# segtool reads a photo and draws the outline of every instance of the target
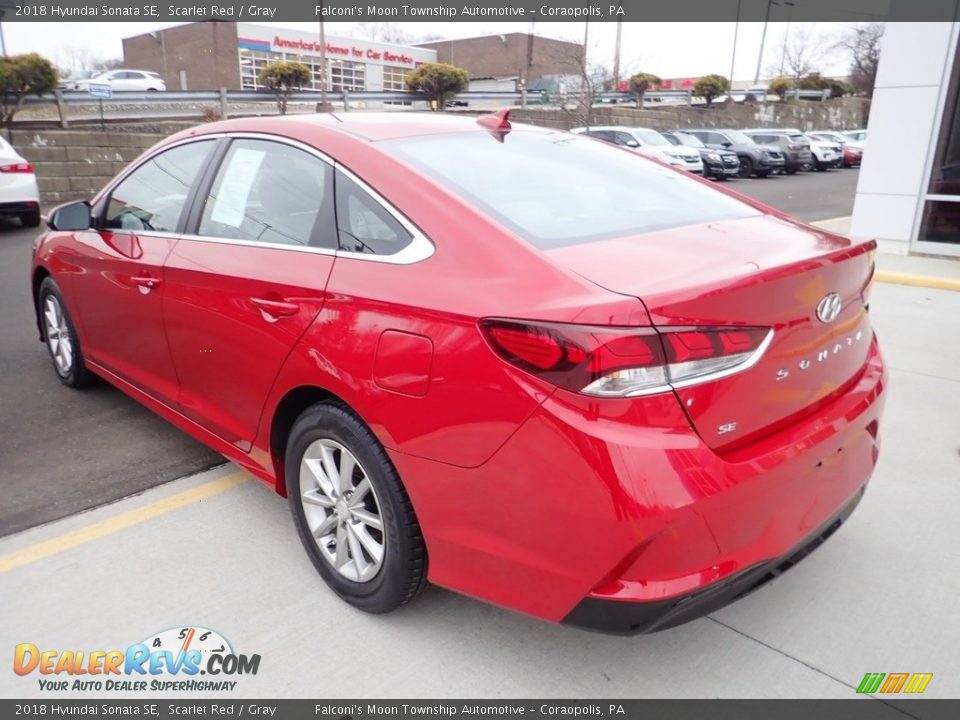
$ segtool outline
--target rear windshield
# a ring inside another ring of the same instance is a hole
[[[461,133],[398,138],[379,143],[384,149],[426,175],[508,229],[542,250],[643,233],[663,229],[757,215],[759,211],[676,171],[606,143],[566,133],[536,133],[515,130],[505,136],[502,143],[487,133]]]

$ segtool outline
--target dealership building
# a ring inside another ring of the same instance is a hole
[[[210,90],[222,88],[253,91],[260,90],[259,73],[263,65],[276,60],[294,60],[310,66],[312,74],[309,89],[321,90],[320,42],[318,33],[233,22],[196,22],[123,39],[124,66],[157,72],[162,76],[169,90]],[[404,90],[404,75],[421,64],[438,61],[435,49],[344,38],[327,35],[325,39],[328,76],[327,88],[335,92],[357,91]]]
[[[868,125],[868,140],[858,183],[850,231],[852,236],[878,238],[882,251],[960,256],[960,51],[960,22],[887,22],[882,41],[880,59]]]

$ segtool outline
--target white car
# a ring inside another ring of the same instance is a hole
[[[626,147],[641,154],[697,174],[703,174],[703,164],[699,151],[695,148],[683,146],[675,146],[656,130],[639,127],[613,126],[592,126],[588,128],[573,128],[571,132],[590,136],[619,146]]]
[[[858,130],[844,131],[842,134],[847,138],[858,143],[865,144],[867,139],[867,129],[856,129]]]
[[[88,91],[91,84],[108,84],[113,91],[131,91],[135,92],[166,91],[166,86],[159,74],[151,71],[124,69],[115,69],[100,74],[92,78],[79,80],[68,86],[67,90],[79,91],[83,92]]]
[[[808,136],[811,151],[814,157],[814,162],[816,169],[821,171],[840,166],[843,160],[843,146],[834,142],[820,140]]]
[[[0,214],[8,216],[16,216],[25,227],[38,227],[41,220],[38,185],[32,165],[16,152],[6,140],[0,137]]]

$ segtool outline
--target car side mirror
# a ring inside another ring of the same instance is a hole
[[[92,223],[91,207],[89,201],[83,200],[64,204],[54,209],[50,214],[47,221],[48,227],[53,230],[69,231],[74,230],[85,230],[90,228]]]
[[[632,148],[636,148],[640,147],[640,144],[635,140],[630,139],[632,140],[628,140],[624,143],[626,147]]]
[[[725,148],[730,148],[732,145],[732,143],[728,141],[725,141],[721,143],[721,146]]]

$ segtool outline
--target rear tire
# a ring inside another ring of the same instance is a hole
[[[372,613],[388,613],[410,601],[425,587],[427,561],[425,545],[415,513],[397,472],[385,451],[368,427],[348,408],[337,402],[321,402],[305,410],[295,423],[289,435],[285,457],[285,478],[289,504],[299,536],[314,566],[330,588],[346,602],[361,610]]]
[[[76,389],[82,389],[95,383],[96,377],[86,367],[77,334],[58,286],[51,276],[42,281],[38,294],[38,306],[43,337],[59,380],[66,386]]]
[[[23,213],[19,215],[20,222],[24,227],[31,228],[38,227],[41,223],[41,214],[39,210],[31,212]]]

